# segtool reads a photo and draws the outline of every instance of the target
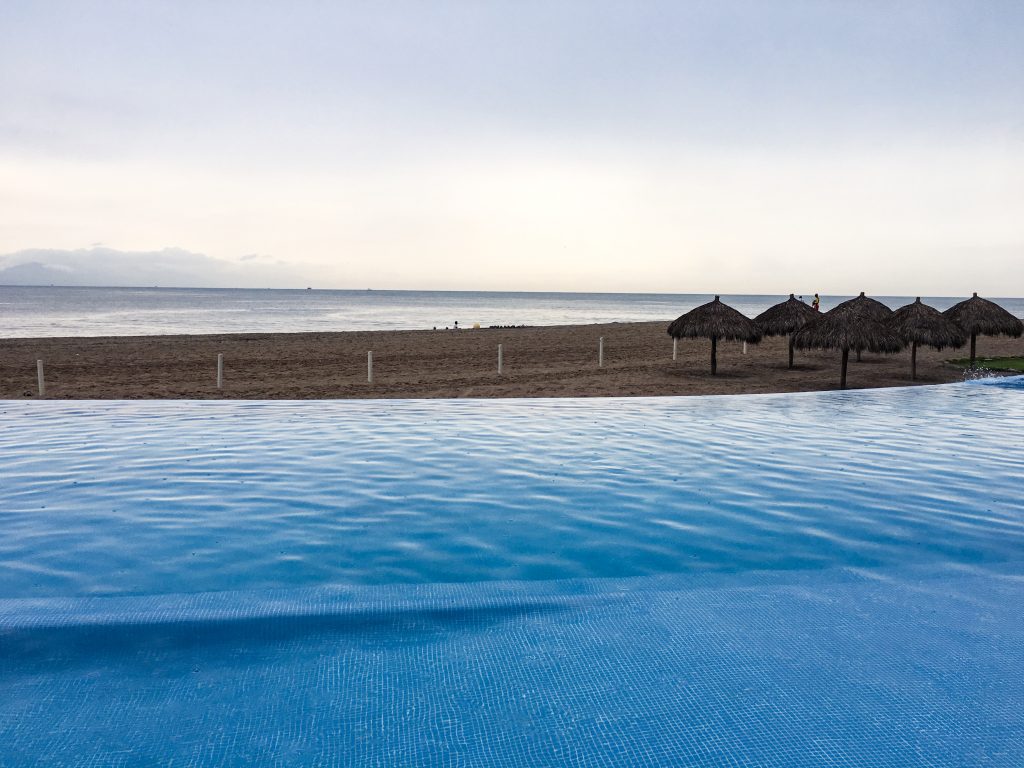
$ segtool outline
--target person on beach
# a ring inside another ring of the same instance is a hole
[[[820,300],[819,295],[815,292],[814,297],[812,303],[812,307],[814,311],[820,311]]]

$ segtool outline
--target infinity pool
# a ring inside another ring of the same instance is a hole
[[[1024,765],[1024,377],[934,387],[768,396],[561,400],[328,402],[0,402],[0,765],[164,765],[837,766]]]

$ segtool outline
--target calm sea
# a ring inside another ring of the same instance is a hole
[[[418,329],[481,325],[550,325],[645,321],[668,321],[712,298],[709,294],[550,293],[341,290],[210,289],[55,287],[0,287],[0,337],[40,337],[281,332]],[[785,298],[779,295],[722,295],[724,301],[750,317]],[[1018,317],[1024,317],[1024,298],[993,299]],[[963,297],[925,297],[925,302],[944,310]],[[912,297],[875,297],[894,308],[912,301]],[[850,296],[822,296],[824,310]]]

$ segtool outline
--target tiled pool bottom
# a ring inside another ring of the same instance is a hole
[[[1019,766],[1024,764],[1024,628],[1019,567],[935,571],[931,569],[868,573],[848,571],[680,575],[623,580],[311,589],[271,594],[106,598],[56,603],[43,628],[33,605],[4,607],[19,630],[3,634],[3,765],[674,766]]]
[[[0,444],[6,464],[0,530],[0,765],[932,766],[1024,764],[1024,564],[1019,482],[1024,471],[1024,392],[1019,381],[911,390],[754,398],[506,404],[412,403],[394,407],[270,404],[210,422],[201,403],[154,409],[130,404],[7,404]],[[209,553],[185,574],[192,553],[221,550],[220,562]],[[258,486],[225,500],[241,478]],[[251,553],[247,571],[234,547]],[[394,480],[402,465],[417,471]],[[431,538],[431,519],[445,537]]]

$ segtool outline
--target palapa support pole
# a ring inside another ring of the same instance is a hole
[[[911,363],[912,367],[912,380],[916,380],[916,362],[917,342],[915,339],[912,343]]]
[[[861,354],[862,350],[857,348],[856,353],[856,358],[857,362],[861,362]]]
[[[974,368],[976,359],[976,340],[977,336],[976,332],[971,334],[970,355],[970,368]]]
[[[789,342],[788,346],[789,350],[789,355],[788,368],[793,370],[794,364],[794,340],[793,335],[791,332],[789,335]]]
[[[711,340],[712,344],[711,351],[711,371],[712,375],[716,375],[717,367],[717,337],[712,336]]]
[[[744,340],[742,344],[742,354],[745,355],[747,354],[747,341]]]
[[[673,337],[672,356],[673,361],[677,360],[677,349],[678,339]]]
[[[604,337],[599,337],[599,349],[598,366],[603,368],[604,354]]]
[[[45,385],[43,361],[39,358],[37,361],[37,375],[38,391],[39,397],[45,397]]]
[[[223,389],[223,354],[218,352],[217,359],[217,368],[216,385],[218,389]]]
[[[367,355],[367,380],[369,384],[373,384],[373,352],[368,350]]]
[[[847,379],[847,371],[849,356],[849,348],[844,348],[842,351],[841,374],[841,378],[840,389],[846,389]]]
[[[498,375],[502,375],[503,371],[503,349],[502,344],[498,344],[497,349],[497,371]]]

